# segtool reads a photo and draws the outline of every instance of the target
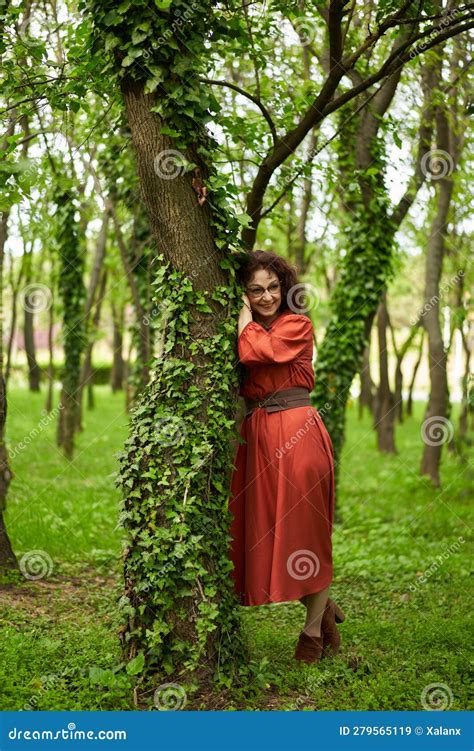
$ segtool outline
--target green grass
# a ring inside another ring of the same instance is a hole
[[[398,456],[379,455],[368,415],[358,421],[355,406],[348,409],[348,429],[342,464],[339,504],[343,522],[334,525],[334,573],[331,595],[345,609],[347,620],[339,627],[343,646],[338,657],[310,666],[293,660],[293,650],[304,619],[304,607],[296,602],[241,609],[244,627],[252,649],[253,683],[233,695],[198,705],[221,709],[422,710],[421,692],[433,683],[446,685],[452,711],[471,708],[469,665],[470,587],[468,550],[470,513],[468,503],[473,494],[473,467],[468,462],[443,448],[442,489],[435,489],[418,472],[422,446],[419,429],[425,405],[417,404],[414,417],[397,428]],[[120,593],[120,559],[121,533],[116,524],[120,498],[114,483],[117,459],[128,430],[122,394],[111,395],[108,387],[97,387],[95,411],[85,413],[84,432],[78,436],[75,460],[69,463],[55,447],[55,419],[38,431],[45,397],[14,388],[9,397],[8,440],[15,475],[9,491],[7,523],[18,558],[31,551],[45,551],[50,572],[48,577],[0,586],[0,709],[133,709],[133,679],[113,670],[120,660],[117,603]]]

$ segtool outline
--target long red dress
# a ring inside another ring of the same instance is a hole
[[[241,421],[240,434],[245,442],[238,446],[234,460],[229,507],[232,513],[230,557],[234,564],[232,575],[241,605],[255,605],[296,600],[304,595],[324,590],[332,581],[332,534],[334,499],[334,471],[332,442],[320,415],[314,407],[302,406],[267,414],[264,407],[258,407]],[[312,363],[313,345],[313,325],[308,317],[285,309],[267,328],[253,320],[245,326],[238,339],[238,354],[248,376],[240,390],[240,395],[252,399],[262,399],[272,392],[298,386],[313,390],[314,376]]]

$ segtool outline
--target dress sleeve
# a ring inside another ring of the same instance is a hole
[[[308,317],[298,314],[288,315],[272,329],[267,330],[255,321],[250,321],[242,331],[238,339],[238,352],[240,362],[246,365],[267,364],[273,363],[277,364],[290,362],[298,358],[308,346],[308,342],[312,342],[312,322]]]

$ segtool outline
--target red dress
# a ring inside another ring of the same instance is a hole
[[[234,460],[229,507],[232,513],[230,555],[234,568],[231,573],[241,605],[257,605],[295,600],[328,587],[332,580],[332,532],[334,501],[334,471],[332,442],[320,415],[314,407],[302,406],[267,414],[264,407],[258,407],[241,422],[240,433],[245,442],[238,446]],[[261,399],[273,392],[295,386],[313,389],[314,375],[312,363],[313,345],[313,327],[309,317],[284,310],[267,328],[254,321],[248,322],[238,338],[239,360],[245,365],[248,376],[240,390],[240,395],[252,399]]]

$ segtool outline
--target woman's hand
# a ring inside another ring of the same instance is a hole
[[[251,313],[251,306],[249,298],[247,294],[245,292],[242,296],[242,300],[245,306],[246,305],[250,311]]]
[[[253,321],[253,317],[251,309],[250,301],[247,294],[243,293],[242,298],[243,305],[240,313],[238,323],[238,336],[249,322]]]

